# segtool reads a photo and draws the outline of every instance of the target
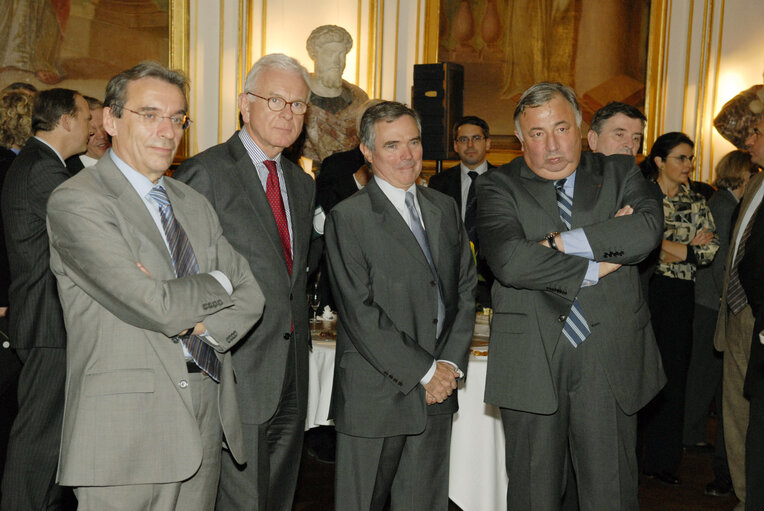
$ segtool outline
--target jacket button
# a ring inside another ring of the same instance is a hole
[[[437,324],[438,321],[436,317],[434,320],[433,318],[433,324]]]
[[[289,296],[290,301],[293,300],[293,295],[291,292]]]
[[[431,287],[435,287],[436,286],[436,282],[434,281],[430,281],[430,283]]]
[[[286,340],[290,340],[291,338],[291,334],[289,333],[285,333],[284,332],[283,337]]]
[[[566,315],[561,315],[558,317],[558,321],[561,322],[565,322],[567,318]]]
[[[188,382],[185,380],[181,380],[179,383],[180,388],[182,388],[184,389],[188,387]]]
[[[179,337],[175,336],[177,337],[172,338],[172,342],[176,344],[178,344],[180,340],[180,337]]]

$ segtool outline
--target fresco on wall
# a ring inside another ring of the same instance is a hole
[[[558,81],[575,88],[581,104],[586,129],[593,113],[609,101],[621,101],[643,108],[644,104],[650,0],[626,2],[619,0],[440,0],[439,39],[438,61],[461,63],[465,69],[464,114],[481,116],[490,124],[492,135],[511,135],[514,130],[512,114],[521,92],[537,81]]]
[[[169,57],[169,0],[1,0],[0,5],[0,88],[16,81],[28,82],[41,89],[56,87],[72,88],[103,100],[105,86],[109,78],[118,72],[130,67],[143,60],[155,60],[167,66]]]

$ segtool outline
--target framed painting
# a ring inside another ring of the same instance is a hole
[[[0,4],[0,89],[14,82],[27,82],[41,90],[53,87],[63,87],[78,90],[83,94],[103,99],[107,82],[115,74],[144,60],[155,60],[167,66],[188,72],[188,34],[189,0],[3,0]],[[186,147],[180,147],[179,154],[184,156]]]
[[[464,114],[482,116],[490,126],[492,137],[492,152],[504,150],[515,152],[519,149],[519,143],[514,136],[513,112],[522,91],[538,81],[558,81],[572,87],[577,93],[583,115],[582,132],[584,136],[595,110],[611,101],[623,101],[644,110],[648,77],[648,48],[651,4],[661,4],[663,0],[636,0],[629,2],[618,0],[432,0],[427,6],[425,56],[428,62],[455,62],[465,66]]]

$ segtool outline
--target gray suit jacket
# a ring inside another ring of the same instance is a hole
[[[217,342],[210,344],[223,362],[219,390],[219,414],[228,445],[236,460],[244,462],[241,427],[234,390],[233,372],[228,351],[260,317],[264,298],[245,261],[227,242],[210,203],[192,189],[167,177],[164,182],[177,219],[186,231],[199,265],[200,274],[175,279],[170,253],[145,204],[108,156],[54,190],[48,205],[48,225],[51,243],[51,268],[57,279],[68,333],[66,401],[58,479],[61,485],[76,486],[160,483],[185,480],[195,473],[202,461],[202,443],[194,413],[184,355],[175,335],[201,321]],[[232,296],[207,272],[220,269],[230,280],[234,289]],[[135,263],[141,262],[152,275],[145,275]]]
[[[474,301],[476,273],[464,228],[454,201],[439,192],[417,186],[418,200],[439,279],[446,311],[441,336],[436,338],[437,299],[435,282],[426,258],[408,225],[379,187],[375,178],[362,190],[333,208],[326,222],[325,235],[331,282],[338,305],[339,321],[331,411],[338,431],[349,435],[372,437],[417,434],[424,430],[428,414],[454,413],[457,409],[456,392],[440,405],[426,406],[424,389],[419,382],[435,359],[450,360],[465,372],[475,316]]]
[[[19,349],[27,349],[35,347],[49,347],[64,348],[66,344],[66,333],[54,277],[49,268],[49,247],[46,229],[46,205],[52,190],[72,176],[53,150],[33,136],[12,163],[5,180],[0,201],[11,277],[9,292],[9,331],[12,347]]]
[[[315,182],[301,169],[282,156],[281,162],[285,177],[293,232],[293,270],[290,276],[286,268],[282,247],[274,217],[256,170],[241,141],[237,132],[228,141],[213,147],[185,161],[174,174],[177,179],[188,184],[208,198],[218,214],[225,236],[236,250],[246,258],[265,296],[266,306],[262,319],[233,352],[242,421],[247,424],[262,424],[275,413],[281,396],[290,342],[295,344],[299,413],[304,416],[307,403],[308,355],[310,340],[307,299],[307,258],[311,237]]]
[[[748,184],[744,195],[740,202],[740,209],[730,239],[730,247],[727,255],[722,286],[722,294],[714,339],[714,347],[719,351],[724,351],[728,349],[730,343],[740,346],[748,346],[751,340],[750,336],[740,339],[732,337],[728,337],[727,332],[728,323],[731,313],[726,303],[726,296],[729,279],[729,269],[733,263],[734,242],[738,235],[741,226],[741,222],[745,215],[753,198],[760,186],[764,186],[764,173],[759,173],[751,178]],[[754,324],[754,319],[749,307],[737,314],[745,321],[745,327],[753,332]]]
[[[695,303],[710,309],[718,310],[723,290],[724,266],[730,246],[730,235],[732,228],[732,218],[739,201],[728,189],[720,189],[714,193],[708,201],[708,206],[711,212],[715,227],[715,231],[719,241],[719,249],[710,265],[697,268],[695,287]]]
[[[566,230],[559,215],[553,181],[544,180],[532,172],[521,157],[478,178],[478,231],[484,253],[497,281],[493,288],[493,314],[485,399],[496,406],[549,415],[556,411],[558,404],[554,378],[550,371],[549,363],[574,299],[578,297],[592,333],[586,342],[595,347],[615,398],[624,412],[630,414],[636,412],[656,394],[665,382],[659,355],[650,323],[648,306],[642,294],[636,265],[659,243],[663,229],[661,205],[649,191],[648,185],[631,157],[602,155],[584,152],[576,173],[572,220],[574,228],[583,227],[596,260],[624,264],[621,268],[603,278],[594,286],[581,287],[588,264],[586,259],[561,253],[538,244],[548,232]],[[632,215],[614,218],[614,214],[626,204],[635,208]]]

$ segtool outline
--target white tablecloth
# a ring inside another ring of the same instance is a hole
[[[504,437],[498,408],[482,403],[486,376],[487,357],[470,357],[466,381],[459,383],[459,400],[460,410],[454,416],[451,445],[449,497],[465,511],[506,511],[506,499],[507,479],[504,461],[505,460]],[[309,391],[305,429],[333,423],[327,419],[330,402],[335,354],[335,342],[314,340],[309,360]]]

